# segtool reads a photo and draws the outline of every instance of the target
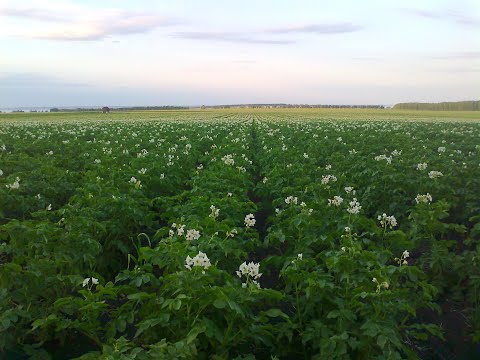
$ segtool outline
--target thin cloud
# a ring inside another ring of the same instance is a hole
[[[279,39],[276,35],[301,34],[310,34],[323,35],[349,33],[359,31],[364,27],[350,23],[338,23],[336,24],[313,24],[290,26],[266,29],[255,31],[240,33],[242,32],[211,32],[199,31],[177,32],[172,34],[173,37],[193,40],[204,40],[224,42],[258,44],[283,45],[293,44],[298,41],[291,39]],[[264,37],[270,35],[269,39]]]
[[[284,27],[269,29],[264,30],[265,33],[274,34],[291,34],[306,33],[323,35],[334,34],[339,34],[356,32],[362,30],[363,28],[362,26],[350,23],[338,23],[334,24],[316,24],[300,25]]]
[[[0,74],[0,87],[7,88],[20,88],[18,87],[25,88],[52,87],[86,87],[90,86],[89,84],[69,81],[56,77],[39,73],[15,73],[11,74]]]
[[[134,15],[123,14],[101,21],[89,21],[82,23],[75,24],[65,29],[51,31],[44,33],[29,35],[37,39],[65,41],[95,41],[102,40],[108,37],[116,35],[126,35],[147,33],[157,28],[171,26],[178,23],[169,19],[154,16],[139,14],[141,15]]]
[[[416,16],[436,20],[440,20],[453,22],[464,26],[475,27],[480,27],[480,17],[474,17],[456,10],[437,11],[417,9],[403,9],[403,11]]]
[[[0,8],[0,16],[11,17],[23,18],[31,20],[49,21],[60,22],[67,21],[64,17],[53,15],[51,11],[43,10],[45,9],[29,8],[25,8],[21,9],[17,8]]]
[[[47,26],[32,22],[29,27],[35,30],[23,30],[21,27],[15,36],[33,39],[64,41],[95,41],[102,40],[108,37],[118,35],[118,36],[125,35],[146,33],[154,30],[158,28],[176,25],[180,23],[177,19],[168,18],[155,14],[143,12],[137,12],[115,9],[103,9],[94,11],[84,8],[73,7],[70,9],[64,8],[46,11],[42,9],[34,8],[15,9],[13,8],[0,8],[0,16],[7,17],[22,18],[39,21],[50,22]]]
[[[222,42],[239,43],[259,44],[282,45],[286,45],[296,43],[292,40],[284,40],[270,39],[258,38],[248,34],[244,34],[235,32],[176,32],[171,35],[176,38],[180,38],[194,40],[205,40]]]

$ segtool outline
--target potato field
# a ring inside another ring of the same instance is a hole
[[[427,112],[425,116],[392,116],[366,112],[264,111],[220,111],[40,114],[0,114],[0,358],[17,359],[469,359],[480,358],[480,121],[473,119],[434,119]]]

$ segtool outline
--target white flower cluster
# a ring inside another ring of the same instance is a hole
[[[211,265],[210,261],[206,254],[200,251],[199,252],[196,256],[192,258],[188,255],[185,261],[186,262],[185,266],[188,270],[192,270],[192,267],[203,267],[204,270],[207,270]]]
[[[353,187],[349,186],[344,188],[345,192],[349,194],[352,193],[354,195],[356,194],[356,190]]]
[[[332,199],[328,199],[328,206],[334,206],[339,207],[343,202],[344,201],[342,197],[338,196],[334,196],[334,198]]]
[[[82,287],[84,287],[88,285],[89,285],[90,279],[92,283],[92,285],[96,285],[100,283],[99,282],[97,278],[91,277],[93,278],[85,278],[82,283]]]
[[[142,149],[140,153],[137,153],[137,157],[140,158],[145,158],[149,153],[146,149]]]
[[[236,234],[237,236],[238,232],[236,228],[234,228],[230,231],[227,231],[226,235],[227,237],[231,237],[233,238]]]
[[[142,188],[141,181],[136,179],[136,178],[132,176],[129,182],[135,185],[135,188],[139,189]]]
[[[186,234],[185,236],[186,240],[190,241],[194,240],[198,240],[200,237],[201,236],[199,231],[195,229],[189,229]]]
[[[190,229],[185,232],[186,225],[173,223],[170,230],[169,231],[169,236],[172,237],[175,235],[175,229],[177,234],[180,237],[184,235],[185,233],[185,236],[186,240],[190,241],[197,240],[201,237],[201,235],[199,231],[195,229]]]
[[[244,220],[246,227],[253,227],[255,225],[256,221],[253,214],[250,214],[246,215]]]
[[[298,202],[298,198],[293,196],[289,196],[285,198],[285,203],[288,204],[295,204],[295,206]]]
[[[442,175],[444,174],[438,171],[430,171],[428,174],[429,178],[434,179],[444,176]]]
[[[395,258],[395,260],[400,266],[404,265],[408,265],[408,263],[406,259],[410,257],[410,255],[408,251],[406,249],[402,254],[400,258]]]
[[[234,165],[235,162],[232,155],[230,154],[228,154],[224,156],[220,159],[227,165]]]
[[[322,178],[321,182],[323,185],[327,185],[330,181],[335,182],[337,181],[337,178],[333,175],[323,175]]]
[[[306,160],[307,159],[309,158],[309,155],[306,153],[304,153],[303,156]]]
[[[379,220],[382,226],[386,228],[387,226],[391,228],[390,229],[398,225],[395,217],[393,215],[391,216],[387,216],[384,212],[383,214],[378,216],[378,220]]]
[[[430,204],[432,201],[432,196],[428,193],[424,195],[418,194],[415,199],[415,200],[417,204],[421,203],[425,203]]]
[[[347,212],[354,215],[359,213],[362,208],[362,207],[358,201],[357,198],[353,198],[353,200],[349,202],[349,207],[347,208]]]
[[[252,283],[258,287],[256,288],[260,288],[260,283],[259,285],[258,279],[261,277],[262,273],[259,273],[259,268],[260,264],[252,262],[248,263],[244,262],[239,266],[239,270],[235,272],[240,279],[243,275],[247,277],[247,281],[244,283],[242,283],[242,287],[246,287],[249,279],[251,279]]]
[[[144,174],[148,171],[147,170],[146,168],[141,168],[138,172],[138,173],[143,175]]]
[[[417,164],[416,169],[417,170],[421,171],[426,170],[427,166],[428,166],[427,163],[423,162],[425,163],[421,163]]]
[[[0,168],[0,176],[4,176],[2,175],[4,174],[2,170]]]
[[[15,181],[11,184],[4,185],[8,188],[12,190],[20,189],[19,188],[20,178],[18,177],[16,177]]]
[[[184,235],[186,225],[178,224],[174,223],[171,225],[171,229],[169,231],[169,236],[174,236],[175,232],[176,231],[172,229],[176,229],[178,237],[179,236],[183,236],[183,233]]]
[[[437,151],[439,152],[437,153],[443,153],[447,150],[446,149],[445,147],[438,147]]]
[[[217,208],[213,205],[210,206],[211,213],[209,215],[210,218],[217,219],[218,215],[219,217],[219,213],[220,209]]]
[[[384,154],[376,156],[375,155],[375,160],[378,161],[384,160],[388,163],[386,164],[391,164],[392,162],[392,156],[388,156]]]

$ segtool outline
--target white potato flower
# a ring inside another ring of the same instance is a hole
[[[298,198],[293,196],[287,196],[289,197],[285,198],[285,203],[288,204],[295,204],[295,206],[298,202]]]
[[[258,281],[258,279],[263,275],[259,271],[260,264],[252,262],[248,263],[244,262],[239,266],[239,270],[235,272],[240,279],[244,275],[247,279],[247,283],[250,281],[258,288],[260,289],[260,285]],[[242,284],[242,287],[246,287],[247,285],[243,286]]]
[[[188,270],[192,270],[192,267],[203,267],[203,269],[207,270],[211,265],[211,263],[207,255],[199,250],[199,252],[196,256],[192,258],[188,255],[185,261],[186,262],[185,266]]]
[[[349,207],[347,208],[347,212],[354,215],[359,213],[362,208],[362,207],[358,201],[357,198],[353,198],[353,200],[349,202]]]
[[[421,203],[425,203],[430,204],[432,201],[433,200],[431,195],[428,193],[424,195],[418,194],[417,195],[415,199],[415,200],[417,204]]]
[[[334,206],[339,207],[343,202],[344,201],[342,197],[338,196],[334,196],[334,198],[332,199],[328,199],[328,206]]]
[[[397,222],[395,217],[393,215],[391,216],[387,216],[384,212],[383,214],[378,216],[378,219],[383,227],[388,227],[391,229],[397,226]]]
[[[194,240],[198,240],[200,237],[201,236],[199,231],[195,229],[188,229],[186,235],[186,240],[190,241]]]
[[[247,216],[246,214],[244,221],[247,228],[249,227],[253,227],[255,225],[256,221],[253,214],[248,214]]]
[[[438,171],[430,171],[428,174],[429,178],[434,179],[444,176],[442,175],[444,174]]]
[[[420,171],[426,170],[427,166],[428,166],[427,163],[423,162],[425,163],[421,163],[417,164],[416,169]]]

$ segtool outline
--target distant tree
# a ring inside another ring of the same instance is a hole
[[[202,104],[201,109],[205,110],[203,109],[206,109],[206,107],[207,106],[203,105]]]
[[[461,101],[459,102],[453,102],[431,103],[403,103],[395,104],[393,108],[395,109],[412,110],[423,110],[446,111],[478,111],[480,108],[480,101]]]
[[[104,113],[108,113],[110,112],[110,108],[106,106],[101,108],[103,114]]]

